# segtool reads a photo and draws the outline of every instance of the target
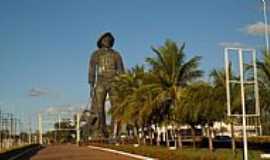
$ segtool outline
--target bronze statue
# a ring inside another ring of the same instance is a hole
[[[91,110],[95,115],[92,123],[98,122],[98,136],[104,137],[108,137],[108,133],[106,123],[105,109],[104,106],[107,95],[108,93],[111,103],[111,107],[114,107],[114,98],[115,94],[112,88],[112,81],[115,76],[120,73],[124,73],[124,68],[121,56],[118,52],[112,49],[115,40],[112,34],[108,32],[106,32],[98,39],[97,44],[98,50],[94,51],[90,59],[89,66],[89,82],[91,90],[90,95],[92,98],[92,106]]]

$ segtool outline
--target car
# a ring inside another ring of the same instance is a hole
[[[213,143],[215,147],[230,147],[231,145],[231,141],[232,141],[230,136],[227,136],[223,135],[221,136],[215,136],[213,140]]]

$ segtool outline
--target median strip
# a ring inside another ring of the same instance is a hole
[[[133,154],[121,151],[111,149],[100,147],[92,146],[88,146],[88,148],[94,149],[98,150],[105,151],[118,154],[131,157],[134,158],[145,160],[156,160],[158,159],[148,157],[135,154]]]
[[[29,152],[38,148],[39,146],[38,147],[30,148],[14,156],[9,158],[8,160],[15,160],[21,157]]]

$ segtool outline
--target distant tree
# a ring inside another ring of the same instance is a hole
[[[19,135],[19,139],[20,137],[21,141],[26,142],[28,142],[29,134],[26,132],[20,132]]]
[[[74,128],[75,128],[73,124],[72,124],[70,119],[63,119],[60,123],[58,122],[55,123],[54,126],[55,129],[53,133],[51,134],[55,134],[55,138],[58,143],[61,143],[70,142],[74,141],[74,137],[73,139],[72,134],[74,134],[75,133]]]

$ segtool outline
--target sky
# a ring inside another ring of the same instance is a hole
[[[171,39],[179,44],[186,43],[185,53],[187,60],[193,56],[202,56],[200,67],[205,73],[205,78],[212,69],[224,67],[223,51],[225,46],[240,46],[256,48],[260,52],[264,46],[263,27],[263,12],[261,0],[206,0],[202,1],[178,0],[116,0],[112,1],[98,0],[18,0],[0,0],[0,108],[6,112],[12,112],[21,117],[35,117],[36,113],[61,107],[73,107],[86,106],[89,98],[88,73],[88,63],[90,55],[96,48],[96,41],[102,33],[109,31],[115,36],[116,40],[114,48],[121,53],[126,69],[130,68],[136,64],[145,64],[145,58],[154,56],[150,46],[157,47],[162,46],[166,39]]]

